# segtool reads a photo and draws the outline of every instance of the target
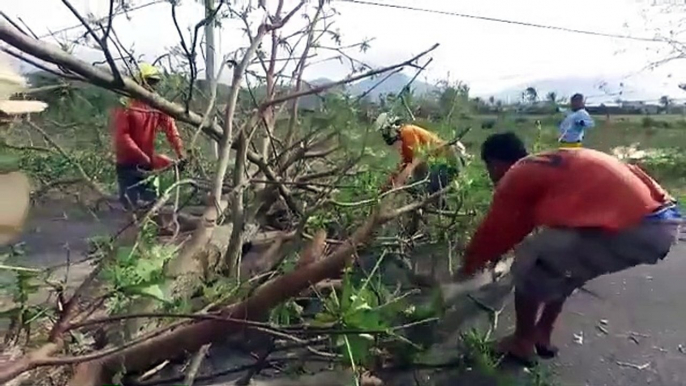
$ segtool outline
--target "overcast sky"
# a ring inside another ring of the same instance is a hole
[[[495,92],[503,88],[543,79],[573,77],[627,76],[641,70],[649,61],[665,54],[655,51],[664,45],[578,34],[375,6],[346,3],[334,0],[332,4],[341,14],[335,18],[335,26],[340,29],[344,44],[354,43],[367,38],[375,38],[368,53],[353,52],[356,57],[373,65],[384,65],[403,60],[438,42],[441,47],[433,54],[434,60],[426,76],[431,79],[450,77],[466,81],[479,93]],[[417,7],[609,33],[653,37],[652,27],[669,29],[667,15],[647,23],[640,16],[647,8],[645,2],[636,0],[469,0],[375,0],[379,2]],[[179,41],[171,16],[171,7],[167,2],[132,12],[130,21],[123,16],[116,18],[115,26],[120,38],[127,44],[135,43],[136,52],[152,57],[162,54]],[[2,10],[10,16],[19,17],[40,36],[79,23],[60,0],[3,1]],[[221,51],[227,53],[246,43],[237,21],[224,22],[221,34]],[[202,17],[202,7],[195,0],[184,0],[178,11],[184,30]],[[307,75],[310,79],[322,77],[335,78],[345,75],[345,68],[333,61],[312,67]],[[71,0],[81,12],[104,16],[107,12],[108,0]],[[680,70],[684,63],[672,63],[657,70],[656,75],[665,78],[669,75],[686,81],[686,69]],[[73,29],[64,34],[71,37],[81,34],[83,29]],[[293,27],[304,22],[302,18],[296,18]],[[151,0],[136,0],[134,4],[145,4]]]

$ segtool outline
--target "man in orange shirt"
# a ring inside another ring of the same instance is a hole
[[[416,162],[420,163],[414,170],[413,177],[417,180],[422,180],[428,176],[428,184],[427,191],[431,194],[439,191],[448,186],[454,176],[458,173],[457,166],[462,161],[460,157],[465,155],[465,148],[459,141],[453,147],[445,146],[446,142],[433,133],[418,126],[404,123],[400,118],[392,116],[383,112],[376,120],[376,128],[388,145],[396,148],[402,157],[397,171],[391,175],[386,187],[392,186],[396,177],[407,167]],[[439,162],[429,162],[428,167],[419,156],[423,152],[425,156],[444,158]]]
[[[521,140],[513,133],[491,135],[483,144],[481,156],[496,187],[490,210],[474,235],[466,251],[461,274],[467,277],[482,269],[518,244],[512,269],[515,286],[516,329],[513,335],[499,342],[498,351],[531,364],[536,353],[543,358],[554,357],[557,350],[551,343],[551,334],[566,299],[577,289],[596,277],[644,264],[655,264],[665,258],[677,237],[681,216],[674,200],[649,176],[636,166],[625,164],[610,155],[590,149],[561,149],[529,156]],[[535,228],[539,228],[539,232],[525,238]]]
[[[171,165],[172,161],[166,155],[155,154],[155,136],[160,128],[164,131],[168,140],[182,164],[184,159],[184,154],[182,142],[174,120],[167,115],[138,100],[125,100],[122,106],[116,107],[112,112],[113,120],[114,142],[116,154],[116,168],[120,193],[120,199],[125,208],[132,209],[151,204],[156,200],[158,192],[156,187],[146,174],[153,170],[162,169]],[[157,68],[146,63],[141,63],[139,70],[139,83],[152,92],[160,80],[160,73]]]

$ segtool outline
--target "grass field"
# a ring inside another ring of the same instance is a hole
[[[634,147],[647,153],[643,159],[631,161],[641,163],[657,180],[681,197],[686,191],[686,157],[683,153],[686,148],[686,119],[681,115],[661,115],[652,117],[628,116],[611,116],[609,120],[604,116],[594,116],[597,126],[588,131],[585,142],[586,147],[610,153],[618,147]],[[472,121],[473,129],[464,137],[463,142],[472,154],[478,156],[480,144],[492,133],[510,131],[517,133],[523,138],[531,151],[536,147],[542,151],[557,148],[557,123],[561,117],[550,117],[522,116],[500,118],[493,129],[481,129],[477,123],[494,117],[480,117]],[[542,121],[540,133],[535,124],[536,120]]]

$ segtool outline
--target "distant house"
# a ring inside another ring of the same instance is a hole
[[[647,104],[642,101],[626,101],[622,103],[622,108],[626,110],[636,110],[640,111],[640,113],[648,115],[652,115],[660,113],[660,105]]]
[[[517,110],[518,113],[531,114],[545,114],[559,111],[559,107],[557,104],[553,104],[549,101],[534,101],[536,102],[526,104],[522,104],[518,105]]]

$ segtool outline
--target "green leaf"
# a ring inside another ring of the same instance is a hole
[[[338,317],[327,312],[321,312],[317,314],[316,314],[314,319],[311,323],[311,325],[318,327],[327,327],[337,322],[338,321]]]
[[[357,365],[363,365],[369,362],[374,341],[358,335],[342,335],[337,338],[337,345],[344,355],[343,356],[346,360],[350,360],[352,355],[352,361]],[[346,341],[346,337],[349,346],[350,354],[348,356]]]
[[[157,273],[160,273],[161,267],[156,261],[146,260],[142,260],[137,263],[135,267],[135,272],[138,277],[144,282],[148,282],[152,280]]]
[[[359,312],[346,314],[344,321],[345,326],[349,328],[374,331],[382,329],[382,323],[380,315],[378,312],[363,311]]]
[[[152,286],[140,287],[131,287],[127,289],[127,292],[144,296],[149,297],[164,303],[169,303],[169,299],[166,298],[164,293],[160,285],[150,285]]]

